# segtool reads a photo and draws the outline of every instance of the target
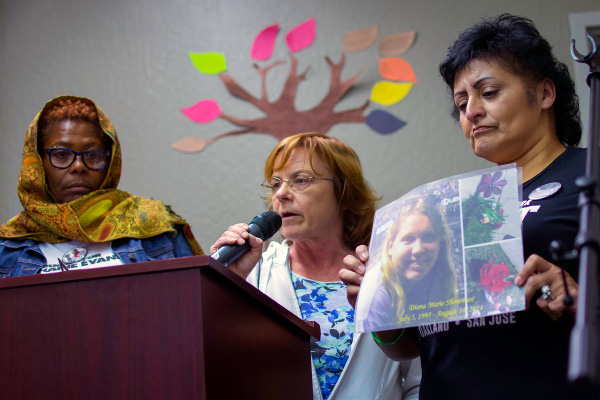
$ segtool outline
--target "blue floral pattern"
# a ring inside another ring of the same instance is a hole
[[[327,399],[335,386],[348,360],[353,339],[354,325],[354,310],[347,301],[346,292],[346,286],[341,282],[323,282],[313,281],[292,273],[292,281],[304,320],[316,321],[321,327],[321,337],[320,341],[312,340],[311,345],[311,355],[317,374],[323,398]]]

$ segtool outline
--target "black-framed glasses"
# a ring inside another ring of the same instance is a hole
[[[91,170],[100,170],[105,168],[107,162],[110,158],[110,150],[91,150],[80,152],[65,148],[47,148],[42,151],[48,155],[51,165],[56,168],[61,169],[69,168],[74,162],[77,156],[80,156],[85,166]]]
[[[281,187],[284,181],[287,182],[290,187],[293,191],[301,191],[309,187],[310,184],[313,179],[322,180],[333,181],[333,179],[328,178],[309,176],[308,174],[300,173],[293,175],[290,179],[285,179],[277,177],[272,177],[266,180],[261,185],[266,194],[273,194],[278,191]]]

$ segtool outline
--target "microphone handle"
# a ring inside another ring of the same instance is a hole
[[[221,262],[223,265],[227,266],[234,262],[244,254],[249,251],[250,251],[251,247],[247,240],[243,245],[227,245],[223,246],[213,253],[210,257]],[[254,236],[264,240],[263,236],[263,232],[259,226],[255,224],[249,224],[249,233]]]

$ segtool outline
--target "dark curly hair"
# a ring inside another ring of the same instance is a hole
[[[582,131],[579,113],[579,104],[574,83],[565,64],[561,63],[553,56],[551,44],[541,36],[531,20],[524,17],[504,14],[494,18],[485,18],[479,23],[461,33],[458,38],[448,49],[447,55],[438,68],[452,95],[456,76],[472,60],[476,58],[496,61],[513,73],[522,77],[526,85],[540,82],[546,78],[551,79],[556,87],[556,99],[553,105],[556,132],[559,139],[565,146],[577,146],[581,140]],[[458,121],[459,112],[453,102],[452,115]]]
[[[43,139],[55,124],[64,120],[86,121],[97,127],[98,131],[102,136],[102,139],[107,149],[110,149],[112,145],[111,139],[103,133],[99,120],[97,111],[94,103],[85,98],[70,96],[62,96],[47,103],[41,112],[38,122],[38,152],[42,155]]]

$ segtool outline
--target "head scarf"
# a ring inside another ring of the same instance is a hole
[[[121,175],[121,153],[120,144],[113,125],[99,107],[89,99],[70,96],[62,96],[48,102],[36,116],[28,128],[24,146],[18,186],[18,194],[24,210],[0,227],[0,238],[29,239],[51,243],[57,243],[73,240],[88,242],[107,242],[121,238],[149,238],[165,232],[174,232],[176,224],[182,226],[187,241],[194,254],[204,254],[194,238],[189,225],[167,205],[160,201],[131,195],[127,192],[116,189]],[[102,131],[111,139],[112,144],[110,165],[103,183],[99,189],[70,202],[60,204],[54,203],[48,190],[43,162],[38,150],[38,122],[43,111],[52,103],[63,98],[81,99],[91,102],[96,109]]]

